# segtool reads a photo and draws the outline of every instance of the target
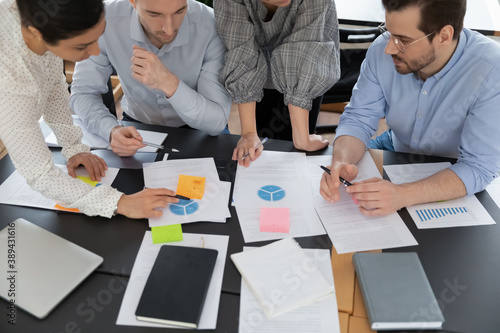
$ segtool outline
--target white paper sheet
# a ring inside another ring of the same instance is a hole
[[[486,187],[486,190],[492,199],[494,200],[498,207],[500,207],[500,178],[496,178],[491,184]]]
[[[125,293],[121,305],[116,324],[118,325],[133,326],[156,327],[175,327],[172,326],[143,321],[138,321],[135,316],[135,312],[146,283],[161,246],[168,245],[198,247],[203,247],[218,250],[218,255],[199,324],[199,329],[215,329],[219,307],[222,285],[223,274],[226,258],[229,236],[221,235],[193,234],[183,233],[183,241],[164,244],[153,244],[152,239],[151,231],[146,231],[141,246],[137,255]]]
[[[73,120],[74,124],[78,126],[82,129],[83,134],[82,143],[87,145],[93,149],[110,149],[109,142],[105,140],[98,135],[90,131],[84,126],[83,122],[79,117],[74,115]],[[163,133],[144,130],[137,129],[145,141],[161,145],[168,135],[167,133]],[[51,147],[60,147],[57,142],[57,138],[53,132],[49,132],[51,133],[45,138],[46,143]],[[147,146],[146,147],[139,149],[138,152],[155,152],[159,149]],[[43,122],[43,119],[40,121]]]
[[[419,229],[485,225],[495,224],[495,222],[479,201],[475,195],[470,196],[465,196],[457,199],[439,202],[415,205],[407,208],[414,222]],[[430,176],[450,166],[448,161],[443,163],[432,163],[393,165],[384,166],[385,171],[393,183],[399,184],[416,181]]]
[[[230,187],[230,183],[220,181],[213,158],[200,158],[196,159],[185,159],[161,161],[150,164],[144,166],[144,178],[145,186],[151,188],[165,188],[176,190],[179,177],[180,174],[201,177],[206,177],[205,190],[203,198],[199,200],[193,199],[188,202],[182,201],[178,204],[171,204],[163,210],[163,215],[158,218],[149,218],[149,225],[150,227],[202,221],[219,222],[225,222],[226,218],[230,217],[230,212],[228,206]]]
[[[321,235],[326,233],[315,211],[307,173],[307,161],[304,153],[263,151],[261,156],[247,168],[238,165],[233,198],[245,242],[253,242],[280,239],[286,237],[300,237]],[[268,232],[260,232],[260,211],[262,207],[290,208],[290,229],[289,234]]]
[[[336,295],[324,299],[291,311],[271,319],[267,319],[265,315],[251,291],[242,278],[240,305],[239,330],[240,333],[274,333],[278,332],[297,333],[307,332],[310,333],[336,333],[340,332]],[[334,285],[329,250],[317,249],[304,249],[304,251],[316,264],[320,272],[329,284]],[[254,248],[245,247],[243,251],[248,251]]]
[[[37,191],[33,190],[27,183],[25,179],[15,170],[0,186],[0,203],[14,205],[30,207],[34,207],[55,210],[56,201],[45,197]],[[101,178],[100,184],[106,184],[111,186],[119,171],[119,169],[113,168],[109,168],[106,171],[106,176]],[[89,176],[88,172],[83,167],[79,167],[76,170],[76,176]],[[56,164],[63,172],[67,173],[67,169],[65,165],[60,165]]]
[[[417,242],[403,221],[397,213],[381,217],[368,217],[361,214],[349,195],[345,190],[345,185],[340,186],[341,199],[337,202],[332,204],[323,199],[319,192],[320,181],[324,171],[317,164],[329,166],[331,162],[331,156],[309,156],[307,159],[316,210],[338,254],[344,253],[401,247],[417,245]],[[375,177],[381,177],[370,154],[367,151],[358,164],[358,175],[354,182]]]

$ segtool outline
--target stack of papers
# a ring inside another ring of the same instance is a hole
[[[479,201],[476,196],[472,195],[451,200],[415,205],[407,208],[416,226],[420,229],[468,226],[496,224],[495,222]],[[393,183],[399,184],[417,181],[428,177],[440,171],[449,167],[452,163],[446,162],[440,163],[430,163],[414,164],[392,165],[384,166],[385,171]]]
[[[16,169],[0,186],[0,203],[20,206],[33,207],[55,210],[68,210],[78,212],[76,209],[66,209],[60,206],[53,200],[45,197],[37,191],[33,190],[27,183],[24,177],[23,178]],[[111,186],[119,171],[117,168],[108,168],[106,171],[106,175],[98,182],[92,182],[86,169],[80,166],[76,171],[77,178],[93,186],[97,186],[101,184],[105,184]],[[67,173],[67,169],[65,165],[55,165],[65,173]]]
[[[334,286],[327,281],[320,272],[315,261],[308,257],[294,239],[286,238],[276,242],[253,250],[232,254],[231,258],[237,268],[268,319],[278,316],[292,310],[325,298],[334,295]]]
[[[168,246],[168,244],[152,244],[151,231],[146,231],[132,270],[123,299],[118,316],[116,324],[118,325],[152,327],[176,327],[163,324],[141,321],[137,320],[135,314],[141,296],[161,246]],[[220,299],[225,261],[229,239],[229,236],[221,235],[191,234],[185,233],[183,241],[171,244],[177,246],[202,247],[218,250],[218,254],[212,277],[207,294],[198,327],[198,329],[212,330],[216,328],[217,317]]]
[[[239,326],[239,332],[272,333],[280,332],[295,333],[340,333],[338,310],[335,293],[332,297],[327,297],[283,314],[275,318],[268,319],[246,282],[242,278],[241,288]],[[321,249],[303,249],[308,258],[316,263],[319,272],[326,280],[330,286],[334,286],[333,276],[329,250]],[[252,251],[257,248],[244,247],[244,251]]]
[[[345,190],[345,186],[341,183],[340,190],[341,198],[338,202],[331,204],[320,195],[319,188],[323,171],[317,164],[331,165],[331,156],[308,156],[307,160],[311,185],[313,189],[315,208],[338,254],[381,249],[403,247],[417,245],[417,242],[399,215],[395,213],[380,217],[366,217],[359,212],[358,207]],[[380,176],[375,164],[370,154],[366,152],[364,156],[358,163],[358,175],[354,182]]]
[[[163,216],[149,219],[149,226],[154,227],[202,221],[207,222],[225,222],[226,218],[230,217],[230,212],[228,206],[231,182],[226,182],[220,181],[213,158],[198,158],[196,159],[183,159],[162,161],[144,165],[144,182],[146,187],[151,188],[165,188],[173,190],[177,190],[180,176],[206,177],[205,186],[202,199],[180,200],[179,203],[171,204],[163,210]]]
[[[247,168],[238,165],[235,183],[233,199],[245,242],[253,242],[280,239],[286,237],[302,237],[326,234],[314,209],[314,204],[307,174],[307,161],[304,153],[263,151],[261,156]]]

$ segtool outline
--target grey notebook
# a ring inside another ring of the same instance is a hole
[[[419,259],[416,253],[354,253],[353,262],[369,319],[373,330],[387,330],[438,329],[442,327],[444,319]]]

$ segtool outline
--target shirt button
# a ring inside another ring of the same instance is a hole
[[[422,115],[423,114],[419,113],[417,115],[418,118],[422,117]]]
[[[423,93],[423,95],[427,95],[427,91],[423,91],[422,95]]]
[[[412,137],[413,142],[414,141],[417,141],[417,137]]]

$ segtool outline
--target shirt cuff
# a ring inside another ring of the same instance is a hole
[[[467,195],[472,195],[482,190],[477,188],[477,183],[475,178],[474,173],[469,166],[468,167],[466,163],[458,162],[449,167],[450,171],[451,170],[461,179],[465,186],[467,191]]]

